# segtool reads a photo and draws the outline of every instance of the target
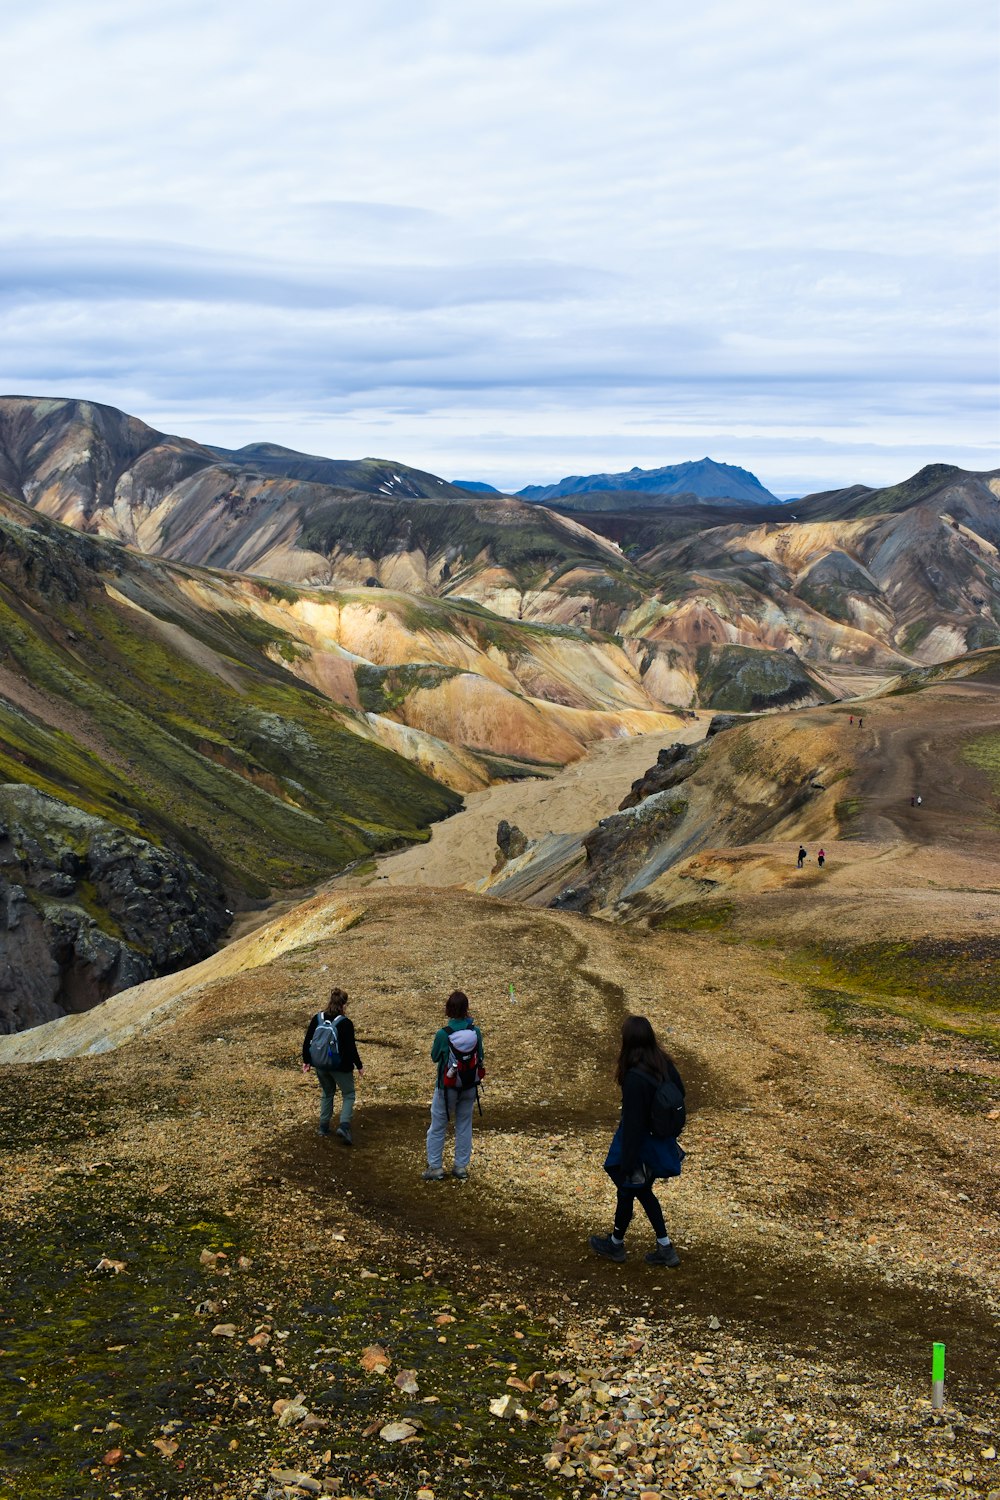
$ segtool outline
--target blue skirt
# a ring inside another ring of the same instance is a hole
[[[646,1135],[642,1142],[639,1155],[640,1162],[651,1170],[651,1180],[679,1176],[685,1154],[676,1139],[667,1139]],[[619,1125],[612,1140],[603,1168],[616,1184],[620,1185],[622,1180],[621,1165],[621,1126]]]

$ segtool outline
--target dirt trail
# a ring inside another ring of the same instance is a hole
[[[863,705],[862,728],[855,724],[861,758],[858,791],[863,800],[862,826],[865,836],[876,839],[903,838],[907,843],[968,846],[974,829],[978,854],[984,858],[1000,857],[1000,828],[991,816],[998,798],[986,774],[963,759],[962,744],[977,734],[1000,733],[1000,685],[978,679],[939,685],[907,698],[888,698]],[[910,799],[918,794],[923,798],[921,808],[911,807]]]

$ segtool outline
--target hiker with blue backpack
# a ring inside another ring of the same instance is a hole
[[[321,1089],[320,1115],[318,1133],[323,1136],[329,1136],[337,1089],[341,1091],[342,1103],[336,1135],[347,1146],[353,1145],[351,1125],[355,1099],[354,1071],[363,1073],[363,1066],[357,1049],[353,1024],[346,1014],[349,997],[343,990],[334,987],[326,1006],[312,1018],[306,1031],[302,1048],[302,1073],[314,1070]]]
[[[621,1117],[603,1167],[618,1188],[614,1225],[609,1236],[590,1235],[589,1246],[598,1255],[619,1263],[626,1260],[624,1239],[638,1199],[653,1229],[657,1245],[644,1257],[649,1264],[674,1268],[681,1261],[666,1229],[662,1208],[652,1188],[656,1180],[680,1175],[684,1154],[676,1139],[685,1124],[684,1085],[671,1058],[658,1044],[653,1027],[645,1016],[631,1015],[623,1023],[620,1050],[615,1075],[622,1092]]]
[[[427,1182],[444,1180],[443,1155],[448,1123],[453,1118],[455,1132],[453,1176],[460,1181],[467,1180],[472,1151],[473,1113],[478,1101],[479,1086],[484,1076],[482,1033],[469,1013],[469,999],[463,991],[455,990],[445,1004],[446,1023],[436,1032],[431,1049],[431,1060],[437,1064],[437,1079],[431,1103],[431,1119],[426,1142],[427,1167],[421,1178]]]

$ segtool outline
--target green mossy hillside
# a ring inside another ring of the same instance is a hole
[[[429,559],[445,558],[448,584],[461,577],[462,570],[481,556],[510,573],[520,588],[539,588],[555,570],[564,570],[568,561],[607,569],[608,553],[598,542],[570,531],[550,512],[510,503],[506,509],[472,503],[405,503],[371,496],[363,506],[352,500],[328,504],[302,518],[301,546],[326,556],[341,550],[377,561],[399,552],[419,552]],[[632,569],[623,562],[622,577],[631,577]]]
[[[23,690],[0,696],[0,777],[29,784],[155,842],[179,845],[236,892],[259,896],[274,888],[302,886],[368,852],[424,836],[428,823],[454,810],[460,800],[405,760],[351,732],[349,715],[267,658],[264,651],[284,635],[247,612],[222,615],[194,608],[168,570],[35,517],[25,526],[13,506],[0,519],[0,668]]]
[[[797,657],[790,653],[731,645],[720,647],[703,646],[697,651],[696,665],[699,681],[699,701],[706,707],[733,712],[750,712],[812,702],[830,702],[834,696],[814,679]]]

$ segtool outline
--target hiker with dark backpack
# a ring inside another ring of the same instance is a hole
[[[613,1230],[609,1236],[590,1235],[589,1245],[598,1255],[620,1263],[626,1259],[624,1239],[638,1199],[654,1231],[657,1245],[644,1259],[651,1264],[676,1268],[681,1261],[666,1229],[662,1208],[652,1189],[656,1179],[679,1176],[685,1154],[676,1140],[685,1123],[684,1085],[671,1058],[658,1044],[653,1027],[645,1016],[628,1016],[623,1024],[621,1044],[615,1075],[622,1091],[621,1118],[603,1167],[618,1188]]]
[[[342,1103],[336,1135],[347,1146],[353,1145],[351,1124],[355,1099],[354,1070],[363,1073],[363,1066],[357,1049],[353,1024],[345,1013],[349,998],[343,990],[334,987],[326,1007],[312,1018],[306,1031],[302,1048],[302,1073],[314,1070],[321,1089],[320,1115],[318,1133],[323,1136],[329,1135],[337,1088],[341,1091]]]
[[[461,1181],[467,1180],[472,1150],[473,1112],[479,1100],[479,1087],[484,1077],[482,1033],[469,1014],[469,999],[463,991],[455,990],[449,997],[445,1005],[446,1023],[436,1032],[431,1049],[431,1060],[437,1064],[437,1079],[431,1103],[431,1119],[426,1142],[427,1167],[421,1176],[425,1182],[444,1180],[443,1155],[448,1123],[453,1118],[455,1133],[453,1176]]]

